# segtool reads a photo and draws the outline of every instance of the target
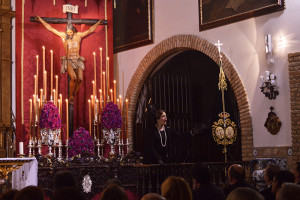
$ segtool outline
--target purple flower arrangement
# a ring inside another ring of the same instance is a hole
[[[102,112],[101,117],[101,121],[102,127],[109,129],[112,129],[121,128],[122,124],[122,117],[117,105],[112,102],[111,102],[107,104],[106,105]]]
[[[69,149],[68,154],[69,152],[69,157],[72,157],[78,155],[93,155],[94,153],[94,141],[92,137],[89,133],[90,132],[86,131],[83,127],[80,127],[80,128],[75,131],[74,131],[73,135],[69,140]]]
[[[50,129],[61,129],[61,119],[58,108],[52,103],[54,102],[47,102],[41,110],[40,120],[39,124],[41,129],[45,129],[43,128]]]

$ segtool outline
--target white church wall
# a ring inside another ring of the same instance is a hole
[[[247,93],[252,119],[253,129],[254,147],[283,146],[289,146],[292,144],[291,135],[290,100],[287,55],[288,53],[299,52],[300,30],[297,25],[299,17],[300,1],[286,1],[286,10],[254,18],[228,25],[200,32],[199,27],[198,0],[191,0],[187,1],[177,0],[154,1],[154,44],[118,53],[114,55],[115,78],[121,82],[119,85],[119,93],[125,94],[131,78],[143,57],[155,46],[160,42],[170,37],[183,34],[199,36],[214,44],[219,40],[223,43],[222,51],[231,61],[242,80]],[[261,82],[259,76],[264,74],[267,69],[274,73],[277,77],[277,82],[279,89],[279,96],[274,100],[269,100],[260,92],[259,87]],[[268,133],[264,125],[268,113],[271,106],[275,107],[274,111],[283,123],[279,133],[274,136]],[[264,38],[265,34],[271,34],[274,47],[274,52],[275,64],[271,67],[267,66],[265,55]],[[283,49],[278,42],[285,38],[287,44]],[[124,73],[124,82],[122,79]],[[123,93],[123,86],[125,91]]]

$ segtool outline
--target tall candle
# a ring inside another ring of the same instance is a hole
[[[37,83],[38,85],[37,81],[37,77],[38,76],[34,75],[34,83],[35,81],[34,86],[34,94],[37,95]]]
[[[110,70],[109,67],[109,57],[107,57],[107,67],[106,71],[107,75],[107,94],[109,91],[110,87],[110,83],[109,70]]]
[[[102,69],[103,71],[102,66],[102,49],[100,46],[100,89],[103,89],[102,84]]]
[[[91,136],[91,102],[92,101],[88,100],[89,108],[89,132]]]
[[[66,121],[67,125],[66,136],[66,140],[69,140],[69,120],[68,105],[68,99],[66,99]]]
[[[100,102],[99,105],[99,111],[101,114],[102,110],[102,91],[100,88],[99,93]]]
[[[113,103],[113,91],[114,90],[110,89],[110,94],[111,100]]]
[[[96,97],[96,90],[95,81],[92,81],[93,89],[93,96]],[[96,99],[96,98],[95,97],[95,99]],[[93,104],[93,101],[92,102]]]
[[[33,117],[34,115],[33,121],[35,125],[36,119],[35,121],[36,117],[36,95],[33,95]]]
[[[44,96],[44,100],[46,103],[47,99],[47,71],[44,72],[45,76],[45,83]]]
[[[45,91],[46,83],[46,79],[45,81],[46,78],[45,75],[45,71],[43,71],[43,88],[42,86],[44,93]],[[40,97],[43,102],[44,97],[43,99],[43,96],[40,96]]]
[[[96,126],[97,127],[98,124],[98,107],[99,109],[98,104],[98,98],[95,103],[95,106],[94,119],[97,123]],[[98,136],[97,131],[94,133],[94,137],[98,138]],[[96,127],[96,130],[98,129]]]
[[[19,155],[24,155],[24,149],[23,142],[19,142]]]
[[[114,94],[113,102],[116,104],[116,80],[113,81],[114,87],[113,95]]]
[[[94,110],[95,108],[94,115],[94,119],[97,119],[98,111],[98,100],[96,100],[95,102],[95,106]]]
[[[58,91],[58,76],[57,75],[55,76],[56,82],[56,87],[55,92],[56,90],[56,95],[54,95],[55,99],[54,97],[55,101],[54,100],[56,107],[57,105]]]
[[[39,57],[40,56],[36,55],[36,76],[38,80],[38,78],[39,68],[38,70],[39,66],[38,68],[39,64]],[[38,85],[37,86],[38,88]],[[37,95],[37,94],[36,93],[36,95]]]
[[[55,96],[56,98],[56,91],[57,90],[53,89],[53,95],[54,97],[53,102],[55,106],[57,106]]]
[[[41,104],[41,108],[43,105],[43,100],[42,102],[43,94],[43,89],[40,89],[40,94]]]
[[[50,50],[51,58],[51,70],[50,74],[51,72],[50,77],[50,96],[54,97],[52,96],[53,86],[53,52],[54,51]]]
[[[119,95],[120,103],[120,110],[122,116],[122,97],[123,96]]]
[[[37,123],[39,121],[40,107],[40,99],[37,99]]]
[[[128,99],[125,100],[126,104],[126,132],[125,130],[126,134],[126,138],[128,138]]]
[[[95,119],[97,119],[97,123],[96,125],[97,128],[98,126],[100,120],[99,113],[100,112],[99,107],[101,107],[97,104],[99,103],[100,104],[97,98],[96,103],[96,107],[95,105],[96,110],[95,115]],[[99,131],[96,127],[96,138],[99,139]]]
[[[106,88],[105,81],[106,83],[105,76],[105,72],[103,72],[103,95],[104,107],[106,103]]]
[[[32,99],[28,100],[30,101],[30,113],[29,117],[30,115],[29,120],[29,130],[30,128],[29,133],[29,140],[31,140],[32,134]]]
[[[36,116],[36,122],[38,125],[40,113],[40,98],[39,100],[37,95],[36,99],[37,97],[36,113],[37,111]],[[37,129],[36,137],[38,141],[40,138],[40,126],[37,125],[38,128]]]
[[[59,111],[59,115],[61,111],[60,107],[60,104],[61,102],[59,98],[58,101],[58,106],[57,106]]]
[[[120,110],[120,101],[118,97],[117,99],[117,105]]]
[[[97,84],[96,78],[97,80],[96,75],[97,75],[96,66],[96,54],[97,53],[93,52],[94,60],[94,77],[95,87],[97,87],[97,85],[96,82]],[[95,93],[94,96],[96,95]],[[96,90],[95,89],[95,91],[96,91]]]
[[[43,52],[43,73],[45,70],[45,46],[42,46]]]
[[[92,112],[94,110],[94,97],[95,96],[91,95],[91,104]],[[93,116],[93,115],[91,111],[91,116]]]
[[[59,106],[61,110],[60,117],[62,114],[62,94],[59,94],[60,98],[60,102]]]

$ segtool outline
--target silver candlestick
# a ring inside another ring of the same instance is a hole
[[[42,144],[41,146],[42,141],[40,140],[37,141],[38,155],[42,155],[41,150]]]
[[[30,139],[28,144],[29,152],[29,157],[33,157],[32,152],[33,145],[32,144],[32,140]]]
[[[120,149],[122,149],[121,152],[121,156],[124,157],[124,145],[123,140],[122,138],[121,143],[122,148]]]
[[[100,152],[101,150],[100,158],[103,158],[104,156],[104,139],[101,139],[100,144]]]
[[[37,144],[37,141],[36,136],[32,142],[32,149],[33,147],[32,151],[32,155],[35,156]]]
[[[126,142],[127,149],[126,154],[130,153],[129,152],[129,139],[127,137]]]
[[[58,147],[58,156],[57,160],[60,161],[62,160],[62,145],[63,147],[62,142],[63,141],[59,140]]]
[[[53,157],[56,158],[56,148],[58,146],[54,144],[53,147]]]
[[[118,147],[119,151],[119,155],[122,155],[122,151],[123,153],[122,148],[122,143],[120,138],[119,137]]]
[[[100,143],[98,138],[97,140],[97,144],[96,142],[97,150],[97,155],[100,159],[101,157],[100,152],[101,154],[100,147]]]
[[[66,160],[68,160],[68,140],[66,140],[66,145],[65,143],[66,149]]]

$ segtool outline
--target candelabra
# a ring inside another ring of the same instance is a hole
[[[265,72],[265,78],[264,76],[260,76],[262,83],[261,88],[260,86],[261,91],[265,96],[271,100],[274,99],[276,99],[276,96],[279,95],[279,91],[277,91],[276,86],[276,81],[275,83],[276,76],[268,71]]]
[[[58,143],[58,138],[60,133],[60,129],[47,129],[45,128],[41,130],[42,143],[48,145],[48,154],[46,155],[51,156],[55,155],[54,154],[53,152],[52,154],[52,146],[57,143]]]
[[[103,131],[103,135],[105,140],[107,144],[109,144],[111,148],[110,151],[110,155],[113,156],[115,155],[115,145],[117,145],[119,141],[120,135],[120,129],[116,128],[118,129],[104,129]]]

